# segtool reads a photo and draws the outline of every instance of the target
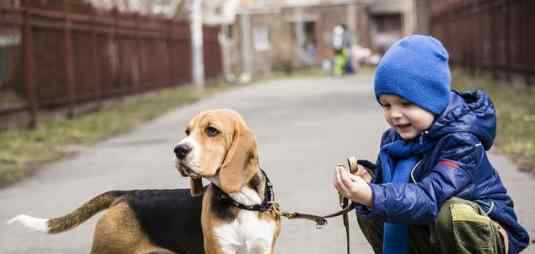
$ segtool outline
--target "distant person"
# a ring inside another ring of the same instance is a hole
[[[341,24],[334,27],[333,33],[333,42],[334,64],[333,75],[342,75],[350,72],[351,70],[347,68],[351,66],[350,62],[349,51],[351,47],[351,34],[349,30],[345,24]]]
[[[317,50],[314,41],[308,41],[305,45],[305,50],[306,54],[305,63],[307,66],[314,66],[316,59]]]
[[[487,157],[487,152],[493,144],[496,130],[496,120],[495,109],[489,97],[483,91],[465,92],[451,91],[450,86],[451,79],[448,63],[448,53],[438,40],[430,36],[412,35],[399,40],[387,51],[377,67],[374,84],[375,97],[383,109],[384,117],[390,128],[383,134],[376,166],[371,163],[366,167],[370,170],[361,170],[354,175],[342,167],[336,166],[334,185],[341,194],[354,202],[359,226],[376,253],[395,254],[414,253],[518,253],[530,243],[528,233],[519,223],[515,214],[512,201],[498,174]]]
[[[342,44],[344,52],[345,58],[346,56],[346,61],[344,67],[344,74],[353,74],[354,72],[351,55],[352,53],[352,33],[349,28],[346,24],[342,24],[343,32],[342,38],[343,36]]]

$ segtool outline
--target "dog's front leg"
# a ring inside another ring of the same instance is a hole
[[[211,248],[205,248],[205,254],[238,254],[239,249],[231,246],[221,246],[223,247]]]
[[[231,245],[222,245],[218,251],[214,252],[214,254],[236,254],[240,253],[238,247]]]
[[[271,254],[272,252],[271,243],[265,239],[259,238],[258,239],[250,240],[246,242],[246,247],[247,251],[244,253],[251,254]]]
[[[227,235],[218,235],[217,233],[212,235],[214,236],[205,238],[204,242],[205,244],[205,254],[239,254],[242,247],[240,243],[235,239],[231,238]]]

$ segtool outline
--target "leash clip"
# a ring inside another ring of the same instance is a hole
[[[283,214],[280,209],[280,204],[279,206],[278,202],[273,201],[269,201],[266,206],[270,213],[277,217],[279,217],[283,215]]]

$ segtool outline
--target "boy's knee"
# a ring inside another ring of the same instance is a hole
[[[442,235],[452,231],[452,213],[451,209],[454,204],[456,204],[461,203],[461,199],[453,197],[445,202],[441,207],[435,221],[435,230],[436,230],[438,234]]]
[[[435,227],[434,234],[436,239],[443,249],[453,248],[454,252],[467,253],[475,253],[471,250],[489,250],[489,253],[499,253],[495,251],[500,249],[499,245],[504,243],[499,242],[497,237],[499,233],[494,229],[492,221],[476,203],[458,198],[452,198],[443,204],[434,225]]]
[[[439,235],[451,235],[455,229],[452,227],[456,223],[461,223],[466,222],[472,224],[472,223],[481,224],[489,224],[491,219],[486,216],[478,205],[470,201],[455,197],[453,197],[445,202],[440,209],[437,218],[435,222],[435,229]]]

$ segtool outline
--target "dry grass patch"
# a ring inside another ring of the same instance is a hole
[[[119,102],[112,103],[103,110],[82,115],[73,119],[42,120],[37,129],[14,129],[0,130],[0,178],[0,187],[6,186],[32,174],[34,170],[44,163],[62,158],[73,151],[73,147],[87,145],[127,131],[140,124],[155,118],[181,105],[192,103],[215,92],[231,87],[225,83],[208,87],[202,94],[191,87],[181,87],[153,92],[148,94],[129,97]]]

